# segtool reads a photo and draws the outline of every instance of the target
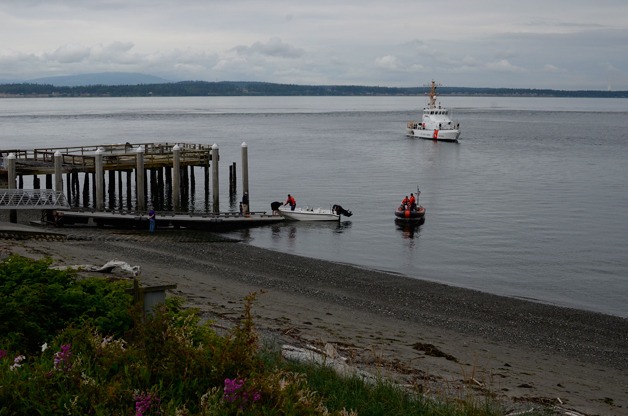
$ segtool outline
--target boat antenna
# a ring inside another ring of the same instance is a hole
[[[427,86],[431,89],[430,90],[428,94],[429,98],[428,108],[432,109],[436,108],[436,99],[437,95],[436,92],[436,88],[441,85],[436,83],[433,79],[430,84]]]
[[[416,205],[419,206],[419,199],[420,193],[421,193],[418,185],[417,184],[416,197]]]

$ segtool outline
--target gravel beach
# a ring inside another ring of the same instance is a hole
[[[173,294],[184,297],[189,305],[198,308],[218,325],[228,325],[241,314],[244,296],[252,292],[258,293],[254,308],[258,328],[281,342],[299,346],[308,344],[320,347],[330,343],[353,366],[421,388],[425,392],[463,398],[489,392],[520,410],[551,406],[557,414],[624,415],[628,413],[628,319],[492,295],[387,273],[264,250],[212,234],[194,231],[160,230],[153,236],[144,231],[83,228],[50,229],[62,235],[33,235],[17,238],[9,233],[0,233],[0,256],[15,253],[34,258],[50,256],[56,265],[103,264],[110,260],[119,260],[141,267],[140,281],[144,285],[176,284]]]

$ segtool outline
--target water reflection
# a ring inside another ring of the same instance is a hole
[[[341,221],[343,222],[339,222],[337,228],[335,229],[335,233],[340,234],[350,229],[352,225],[352,222],[350,221]]]
[[[402,237],[405,239],[411,239],[418,238],[418,234],[420,231],[420,225],[424,224],[426,218],[421,218],[420,220],[415,222],[401,221],[395,218],[395,222],[397,229],[401,231]]]
[[[300,221],[289,221],[289,222],[274,224],[270,226],[271,230],[272,239],[277,240],[282,239],[287,233],[288,239],[295,239],[300,229],[304,234],[311,233],[312,231],[321,232],[328,230],[336,234],[340,234],[350,229],[352,225],[352,221],[332,222],[333,221],[323,222],[318,221],[314,222]]]

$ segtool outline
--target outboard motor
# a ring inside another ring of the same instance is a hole
[[[345,210],[342,206],[338,205],[333,205],[332,210],[334,212],[339,215],[343,215],[347,217],[351,217],[353,215],[351,211],[347,210]]]

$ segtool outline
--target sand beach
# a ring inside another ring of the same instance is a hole
[[[15,232],[8,223],[0,223],[0,259],[14,253],[33,258],[51,257],[55,265],[103,264],[113,259],[140,266],[139,280],[143,286],[176,284],[171,294],[184,297],[188,305],[198,308],[219,327],[227,327],[240,316],[244,297],[253,291],[258,294],[253,310],[258,330],[280,343],[323,348],[328,343],[351,365],[379,376],[389,377],[403,384],[418,386],[424,392],[464,398],[489,393],[512,405],[512,414],[545,405],[555,409],[556,414],[583,415],[625,415],[628,411],[628,319],[488,294],[382,272],[275,252],[254,247],[213,234],[194,231],[159,230],[154,236],[143,230],[123,230],[86,228],[45,228],[50,234],[35,226],[30,233]]]

